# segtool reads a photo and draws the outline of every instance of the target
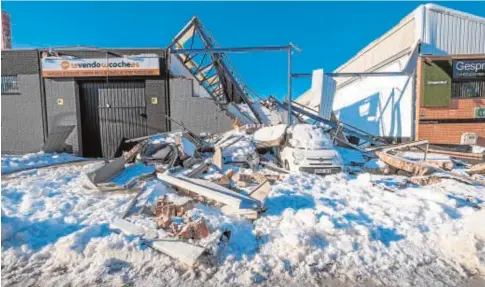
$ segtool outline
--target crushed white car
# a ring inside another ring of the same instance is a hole
[[[323,175],[339,173],[343,170],[343,163],[341,157],[335,149],[329,135],[323,131],[321,127],[308,124],[298,124],[287,128],[286,135],[283,143],[277,150],[276,156],[283,167],[290,171],[299,171]]]

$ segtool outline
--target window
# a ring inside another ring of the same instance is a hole
[[[17,76],[1,76],[1,94],[18,94],[19,92],[17,78]]]
[[[479,81],[481,80],[477,81],[453,81],[452,86],[452,97],[455,98],[478,98],[485,97],[485,81]]]

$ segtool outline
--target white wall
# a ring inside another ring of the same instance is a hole
[[[414,76],[387,76],[385,77],[362,77],[343,87],[337,90],[333,105],[333,109],[336,116],[342,121],[346,123],[357,127],[375,135],[390,137],[412,137],[413,110],[412,106],[414,89]],[[399,59],[383,68],[376,70],[379,72],[402,71],[408,62],[410,54]],[[416,61],[411,61],[411,65],[415,65]]]
[[[427,4],[420,6],[388,32],[362,50],[358,54],[336,70],[336,72],[396,71],[412,72],[416,69],[417,57],[417,50],[413,51],[412,58],[408,63],[413,46],[417,41],[421,42],[421,53],[437,55],[454,54],[476,54],[485,53],[485,19],[480,17],[432,4]],[[414,112],[414,97],[415,89],[414,76],[391,76],[387,77],[343,78],[338,79],[337,93],[334,100],[333,109],[339,119],[376,135],[391,137],[413,137]],[[385,64],[384,69],[379,66]]]

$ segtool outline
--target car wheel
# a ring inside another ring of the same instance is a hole
[[[290,167],[288,162],[289,161],[285,160],[284,167],[286,170],[290,171]]]

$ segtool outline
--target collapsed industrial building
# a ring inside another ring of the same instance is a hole
[[[2,77],[10,77],[5,89],[11,96],[2,98],[2,153],[27,153],[41,149],[47,153],[72,153],[79,156],[66,161],[77,165],[98,164],[91,171],[83,173],[83,190],[104,194],[123,192],[134,194],[130,201],[110,223],[112,229],[141,238],[145,244],[190,266],[198,265],[205,255],[217,255],[231,239],[231,230],[210,228],[201,212],[194,212],[194,205],[201,203],[217,210],[221,215],[241,218],[252,222],[265,215],[268,208],[265,204],[274,184],[297,172],[326,176],[334,174],[370,174],[399,176],[404,178],[398,186],[390,187],[374,180],[371,184],[392,193],[413,186],[424,186],[450,179],[470,186],[483,186],[485,182],[484,148],[485,132],[485,76],[479,67],[484,60],[485,43],[477,44],[468,38],[469,34],[458,34],[459,39],[442,37],[447,31],[443,21],[462,25],[485,35],[485,19],[433,5],[423,5],[337,70],[329,73],[321,69],[305,73],[293,73],[291,68],[292,52],[299,49],[294,44],[272,47],[221,48],[196,16],[183,28],[167,49],[103,49],[97,48],[14,50],[2,52]],[[288,93],[286,100],[262,97],[248,87],[231,63],[228,53],[253,51],[283,51],[289,54]],[[137,202],[150,179],[163,183],[172,192],[158,196],[154,205]],[[312,77],[311,88],[293,102],[291,91],[292,79]],[[59,168],[67,162],[25,168],[12,166],[2,172],[5,180],[13,180],[29,168]],[[359,154],[360,162],[342,158],[349,153]],[[441,127],[447,127],[449,138],[435,134]],[[466,67],[474,67],[472,72],[461,72]],[[474,204],[473,208],[482,209],[484,205]]]

